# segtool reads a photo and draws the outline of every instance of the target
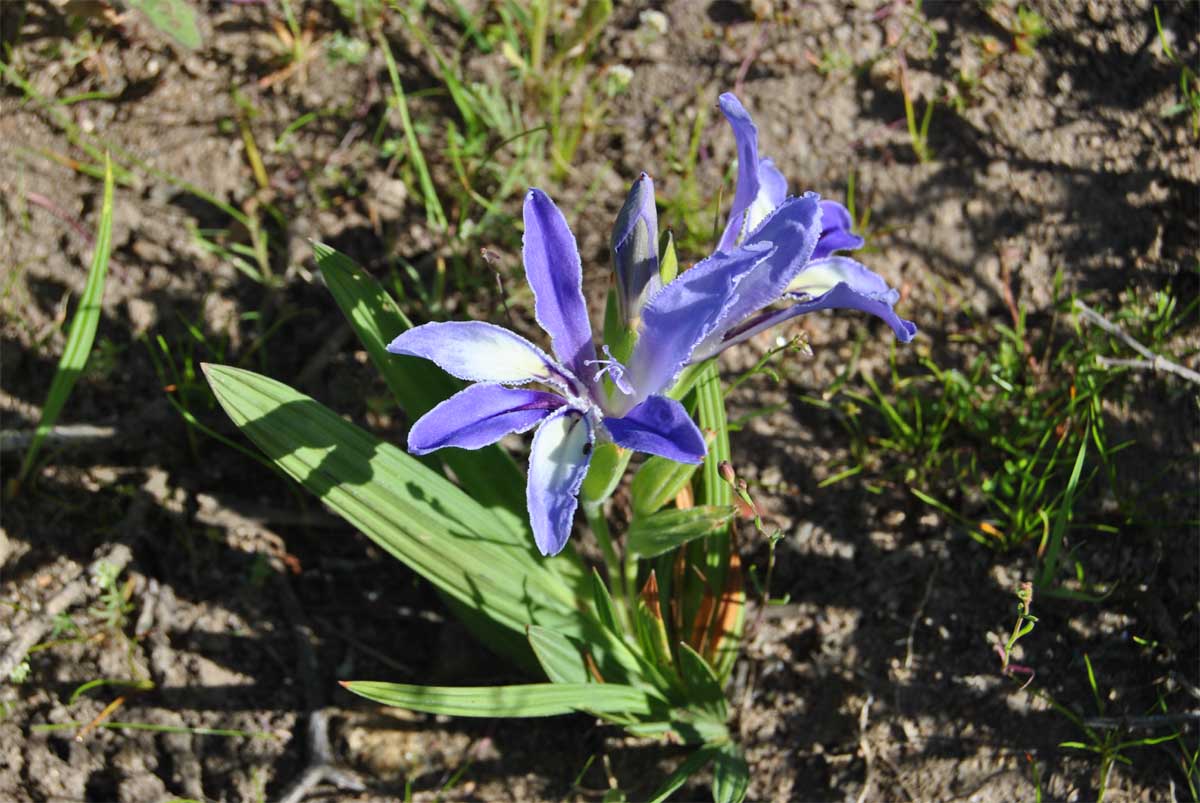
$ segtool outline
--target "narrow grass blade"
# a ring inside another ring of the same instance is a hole
[[[154,683],[148,680],[116,679],[101,678],[86,682],[75,689],[67,700],[67,705],[71,705],[82,695],[94,688],[105,686],[116,686],[128,688],[137,691],[146,691],[154,688]]]
[[[243,369],[209,364],[202,366],[213,392],[232,420],[272,461],[360,531],[456,601],[523,638],[527,624],[538,624],[588,643],[602,672],[617,680],[641,678],[639,666],[627,649],[591,615],[575,608],[577,595],[548,561],[537,553],[531,541],[515,544],[495,515],[432,469],[286,385]]]
[[[1043,589],[1047,589],[1053,581],[1057,572],[1059,555],[1074,504],[1074,500],[1086,456],[1088,441],[1085,437],[1081,441],[1074,465],[1063,496],[1055,517],[1041,571],[1035,584]]]
[[[37,429],[25,455],[17,476],[9,488],[9,496],[15,494],[33,466],[43,440],[55,423],[86,363],[91,351],[101,314],[101,304],[110,254],[113,207],[113,171],[111,161],[106,155],[102,208],[94,244],[93,259],[88,278],[80,304],[71,322],[66,345],[51,384]]]
[[[367,681],[344,681],[340,684],[351,692],[385,705],[429,713],[456,716],[496,718],[502,717],[521,718],[563,715],[582,711],[606,713],[647,715],[665,709],[665,701],[652,696],[645,690],[619,684],[578,684],[552,683],[486,687],[438,687]]]
[[[394,102],[401,119],[401,123],[409,150],[409,155],[417,175],[425,203],[427,220],[431,227],[439,231],[446,231],[447,221],[427,166],[408,111],[405,94],[390,45],[381,29],[377,33],[378,43],[385,57],[388,71],[394,93]]]

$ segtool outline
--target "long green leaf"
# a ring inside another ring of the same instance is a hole
[[[32,467],[45,437],[52,428],[83,370],[91,351],[101,314],[101,304],[110,254],[113,210],[113,170],[111,161],[106,154],[102,207],[93,250],[93,260],[80,304],[71,322],[65,348],[50,386],[39,423],[10,492],[15,492]]]
[[[1072,471],[1055,518],[1042,568],[1035,584],[1042,589],[1047,589],[1053,581],[1057,572],[1059,555],[1068,524],[1073,511],[1074,499],[1086,457],[1088,442],[1087,438],[1082,438]]]
[[[627,537],[628,548],[641,557],[654,557],[699,538],[722,532],[734,516],[734,507],[701,506],[693,508],[664,510],[644,518],[634,520],[630,527]]]
[[[389,342],[412,325],[390,296],[377,281],[344,255],[323,243],[315,242],[313,248],[316,261],[328,288],[388,386],[407,414],[414,420],[461,389],[462,385],[430,361],[410,356],[390,354],[385,348]],[[495,511],[517,538],[525,540],[531,538],[525,513],[524,475],[514,461],[499,447],[491,446],[470,452],[457,449],[442,450],[438,455],[454,472],[460,483],[477,502]]]
[[[612,597],[606,584],[597,571],[593,568],[592,577],[592,588],[593,602],[598,618],[603,625],[619,637],[622,631],[618,621],[618,617]]]
[[[610,442],[596,445],[589,463],[588,471],[580,492],[581,501],[586,504],[599,505],[609,498],[618,486],[631,459],[633,452]]]
[[[730,447],[728,426],[724,403],[724,395],[716,362],[711,360],[702,372],[696,384],[696,389],[701,427],[712,430],[716,433],[709,447],[704,463],[704,499],[708,505],[729,505],[732,501],[732,488],[720,477],[719,464],[730,459]]]
[[[583,661],[581,648],[559,632],[536,626],[529,626],[528,631],[529,643],[539,663],[549,679],[555,683],[580,684],[589,683],[589,676]]]
[[[588,643],[605,677],[638,679],[641,675],[637,662],[593,616],[576,608],[577,596],[548,560],[538,555],[532,543],[514,544],[498,518],[445,478],[402,451],[355,426],[308,397],[279,382],[243,369],[209,364],[202,366],[216,397],[234,422],[271,460],[359,530],[454,599],[523,637],[526,625],[539,624]]]
[[[672,500],[689,483],[699,466],[694,464],[681,463],[658,456],[652,456],[646,460],[636,473],[631,484],[631,494],[635,517],[647,516],[656,512]]]
[[[718,721],[724,722],[727,717],[727,710],[725,698],[720,682],[705,659],[685,642],[679,642],[679,662],[680,672],[686,688],[689,704],[700,711]]]
[[[749,781],[749,768],[740,748],[731,742],[719,745],[714,759],[712,792],[715,803],[741,803],[745,798]]]
[[[554,683],[485,687],[437,687],[366,681],[348,681],[341,684],[349,691],[385,705],[436,714],[472,717],[512,717],[516,718],[554,716],[581,711],[646,715],[665,709],[665,703],[642,689],[618,684],[576,684]]]
[[[724,402],[724,395],[716,362],[710,360],[696,386],[700,425],[715,432],[703,466],[703,498],[706,505],[729,506],[732,501],[732,487],[720,476],[720,463],[731,459],[728,424]],[[731,539],[727,530],[705,539],[706,576],[711,589],[725,589],[726,575],[730,562]],[[728,677],[738,652],[732,649],[721,653],[714,668],[720,677]],[[693,603],[705,591],[691,588],[685,598]],[[742,620],[738,619],[738,628],[728,634],[735,644],[741,637]],[[695,610],[690,606],[685,606],[685,610]]]

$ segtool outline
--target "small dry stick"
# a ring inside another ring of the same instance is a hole
[[[935,564],[929,577],[921,600],[910,621],[906,643],[906,650],[904,664],[906,670],[912,668],[916,628],[930,598],[931,594],[938,572],[938,564]]]
[[[1088,727],[1096,728],[1152,729],[1162,727],[1171,727],[1200,721],[1200,710],[1185,712],[1143,716],[1097,717],[1084,720],[1083,724]]]
[[[874,701],[874,696],[869,691],[867,697],[864,701],[859,714],[859,727],[860,731],[859,746],[864,760],[865,768],[863,786],[855,803],[863,803],[868,797],[873,785],[872,771],[873,767],[873,752],[866,733],[869,720],[870,707]]]
[[[1145,358],[1141,360],[1115,358],[1097,357],[1097,362],[1102,366],[1117,366],[1130,367],[1157,372],[1162,371],[1174,374],[1196,384],[1200,384],[1200,373],[1171,361],[1153,352],[1121,329],[1081,301],[1075,299],[1075,310],[1085,319],[1116,337]]]
[[[59,425],[52,427],[46,432],[42,445],[50,447],[87,447],[100,443],[118,440],[118,430],[113,427],[82,424],[73,425]],[[34,439],[37,429],[10,430],[0,430],[0,453],[20,451],[28,447]]]
[[[328,732],[328,711],[321,709],[312,712],[309,717],[308,736],[309,764],[299,779],[290,786],[279,799],[279,803],[300,803],[315,787],[324,782],[328,782],[343,791],[361,792],[367,789],[360,779],[353,774],[334,765]]]

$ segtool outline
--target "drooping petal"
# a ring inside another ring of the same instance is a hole
[[[507,329],[481,321],[439,322],[425,324],[406,331],[394,339],[386,348],[391,353],[415,356],[431,360],[449,373],[463,380],[517,384],[532,382],[546,382],[565,388],[571,385],[571,379],[538,347]]]
[[[884,278],[850,257],[832,256],[810,261],[787,286],[788,294],[803,294],[814,298],[827,292],[840,283],[844,283],[853,291],[865,297],[882,301],[893,306],[899,298],[899,293],[888,285]]]
[[[744,276],[776,252],[771,243],[761,242],[750,246],[736,249],[731,253],[717,252],[681,274],[654,297],[643,310],[639,336],[627,366],[627,377],[636,392],[632,398],[619,400],[625,404],[623,409],[609,411],[619,414],[671,385],[689,359],[696,345],[713,331],[733,297],[734,291]]]
[[[719,98],[719,105],[734,133],[738,162],[738,172],[734,198],[728,222],[717,247],[721,251],[731,251],[737,244],[739,237],[745,229],[745,214],[759,194],[760,186],[757,129],[746,109],[733,93],[724,93]]]
[[[657,293],[662,286],[658,266],[658,232],[653,180],[643,172],[631,189],[614,225],[610,242],[617,284],[617,295],[622,320],[627,324],[636,319],[647,299]]]
[[[841,204],[834,201],[822,200],[822,233],[811,258],[815,260],[829,256],[837,251],[854,250],[862,247],[865,240],[852,232],[853,222],[848,209]]]
[[[759,192],[745,214],[745,231],[748,235],[752,234],[771,213],[787,199],[787,180],[769,158],[762,158],[758,165]]]
[[[582,269],[576,241],[559,209],[545,193],[531,188],[526,197],[524,207],[523,259],[528,279],[535,296],[535,314],[539,324],[550,335],[554,353],[565,366],[578,376],[585,376],[585,361],[596,359],[591,328],[582,289]]]
[[[586,416],[572,408],[564,408],[548,417],[537,430],[533,440],[529,462],[527,490],[527,505],[536,545],[543,556],[555,555],[563,549],[570,535],[579,490],[586,475],[594,440],[594,433]]]
[[[773,212],[738,250],[770,244],[775,249],[771,257],[760,262],[739,281],[718,322],[696,346],[691,357],[692,362],[703,360],[725,348],[725,333],[762,309],[778,301],[787,290],[794,277],[804,269],[819,237],[821,209],[818,196],[810,192],[803,197],[788,199]]]
[[[906,343],[912,340],[918,331],[915,324],[896,315],[893,308],[899,296],[897,291],[888,287],[883,279],[862,265],[844,257],[831,257],[813,263],[814,272],[803,289],[794,294],[804,299],[789,307],[760,315],[727,333],[717,352],[794,317],[819,310],[841,308],[859,310],[879,317],[891,327],[900,341]],[[836,276],[842,277],[831,287],[827,287],[827,281]],[[804,283],[799,277],[793,287]],[[821,291],[820,295],[813,297],[813,291]],[[838,264],[828,264],[836,260]]]
[[[533,390],[509,388],[501,385],[480,383],[470,386],[437,405],[414,424],[408,435],[408,448],[411,453],[421,455],[447,446],[468,449],[478,449],[494,443],[506,434],[525,432],[565,404],[564,398],[556,394]]]
[[[614,442],[619,446],[660,456],[683,463],[700,463],[707,452],[703,436],[683,406],[677,401],[661,396],[651,396],[621,418],[606,417],[604,423]]]

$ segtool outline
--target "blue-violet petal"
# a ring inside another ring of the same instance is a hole
[[[571,533],[574,514],[578,504],[577,495],[586,475],[594,440],[592,428],[586,416],[571,408],[564,408],[548,417],[535,433],[530,454],[527,488],[527,505],[536,545],[543,556],[555,555],[563,549]]]
[[[702,461],[707,451],[703,436],[684,408],[678,401],[661,396],[652,396],[634,408],[625,416],[619,418],[607,417],[604,422],[614,442],[619,446],[637,451],[658,455],[677,462],[694,464]]]
[[[501,385],[481,383],[470,386],[437,405],[414,424],[408,435],[408,448],[411,453],[421,455],[447,446],[467,449],[478,449],[491,444],[507,434],[525,432],[566,403],[562,396],[541,391],[509,388]]]

